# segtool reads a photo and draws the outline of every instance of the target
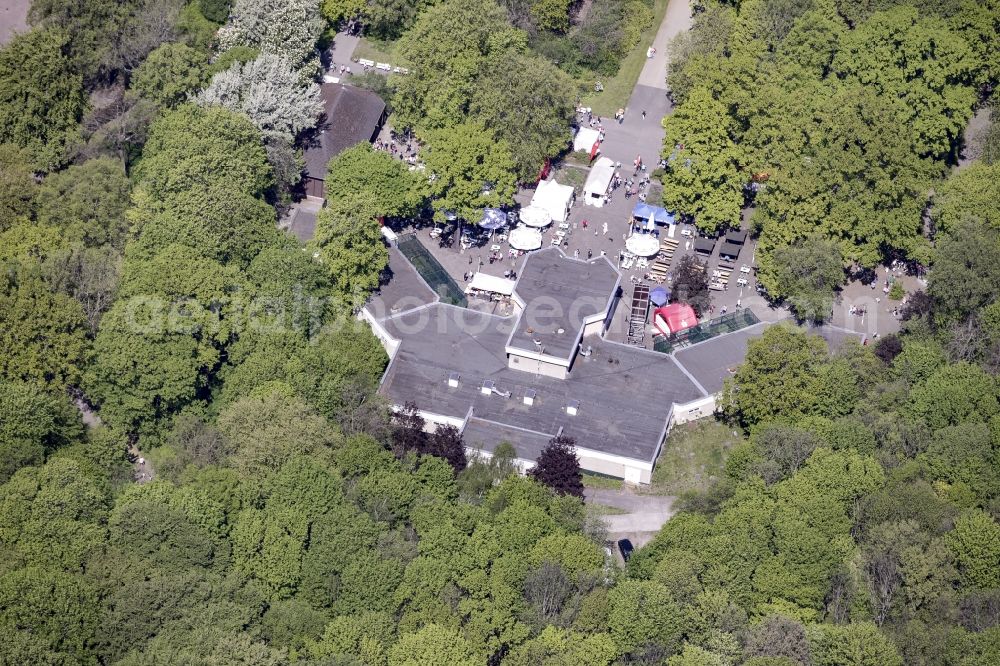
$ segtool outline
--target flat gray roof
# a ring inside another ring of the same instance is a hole
[[[395,405],[413,401],[421,410],[462,420],[470,415],[514,429],[553,436],[560,431],[574,438],[580,447],[653,463],[673,403],[685,404],[704,395],[669,356],[606,341],[590,335],[585,342],[593,348],[589,357],[578,356],[567,379],[557,379],[531,373],[530,361],[522,360],[526,370],[509,369],[504,345],[517,318],[495,316],[438,303],[388,318],[382,322],[389,334],[402,342],[385,375],[381,390]],[[485,379],[492,381],[499,392],[510,393],[510,397],[480,392]],[[578,415],[567,415],[565,407],[570,400],[580,401]],[[461,376],[458,389],[448,387],[448,377],[456,371]],[[523,404],[524,392],[535,390],[534,405]],[[481,438],[488,427],[480,422],[471,433]],[[527,440],[538,444],[538,436]],[[503,440],[499,433],[494,443]]]
[[[620,274],[604,256],[587,261],[566,257],[559,248],[549,248],[529,255],[522,266],[514,290],[516,295],[525,305],[519,324],[511,337],[509,344],[512,348],[529,352],[538,352],[567,361],[571,359],[585,319],[606,312],[619,284]]]
[[[369,300],[365,308],[378,320],[437,301],[438,297],[397,248],[390,246],[388,267],[390,275],[389,281],[381,286]]]
[[[722,390],[725,378],[731,376],[744,361],[748,342],[761,336],[766,328],[774,324],[794,325],[793,319],[785,319],[778,322],[762,322],[735,332],[725,334],[675,351],[674,356],[679,364],[709,393],[716,393]],[[862,334],[827,325],[816,327],[801,327],[807,334],[822,336],[831,351],[836,350],[849,338],[862,339]]]
[[[724,379],[730,376],[745,359],[747,342],[761,336],[769,324],[759,323],[735,332],[722,335],[694,345],[682,348],[674,352],[674,357],[695,379],[708,393],[715,393],[722,390]]]
[[[537,460],[542,450],[557,433],[541,433],[515,428],[491,421],[477,418],[470,418],[463,434],[463,440],[466,446],[492,453],[500,443],[507,442],[515,447],[517,457],[526,460]]]

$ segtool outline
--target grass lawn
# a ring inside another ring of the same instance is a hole
[[[701,420],[675,427],[668,437],[653,472],[650,491],[656,494],[676,495],[686,491],[708,489],[711,479],[722,476],[727,453],[732,447],[743,441],[739,434],[734,435],[732,429],[713,420]]]
[[[394,64],[399,64],[393,62],[393,54],[395,43],[377,40],[365,37],[358,42],[353,55],[354,59],[367,59],[379,62]]]
[[[582,105],[592,107],[593,114],[603,116],[613,116],[617,109],[625,107],[647,59],[646,50],[653,40],[663,20],[669,0],[655,0],[653,20],[630,53],[624,58],[617,74],[613,78],[598,77],[604,87],[601,93],[593,92],[594,80],[589,80],[584,82],[589,92],[582,97]]]
[[[555,171],[555,179],[562,184],[573,186],[577,196],[581,197],[588,173],[588,167],[579,167],[568,164],[563,164]]]
[[[584,471],[582,474],[583,486],[591,488],[611,489],[618,490],[622,488],[623,480],[617,479],[590,473]]]
[[[616,507],[599,504],[588,504],[587,506],[591,512],[592,515],[599,516],[620,515],[624,515],[628,513],[626,510]]]

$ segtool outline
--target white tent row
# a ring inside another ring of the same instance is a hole
[[[575,194],[572,186],[560,184],[554,180],[540,181],[532,198],[530,206],[543,209],[547,212],[551,221],[558,223],[565,222],[569,215]]]
[[[475,291],[482,291],[509,296],[513,294],[515,282],[514,280],[498,277],[481,272],[477,272],[473,277],[466,289],[466,294]]]
[[[595,207],[603,207],[604,203],[604,197],[607,192],[615,172],[615,163],[609,158],[605,157],[601,157],[592,166],[584,187],[584,202]]]
[[[600,133],[594,129],[586,127],[580,127],[574,138],[573,151],[581,151],[589,154],[592,152],[594,145],[600,141]]]

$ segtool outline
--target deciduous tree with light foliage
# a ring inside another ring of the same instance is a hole
[[[461,219],[478,220],[483,209],[510,202],[516,189],[513,158],[508,145],[503,141],[498,141],[481,125],[467,122],[426,132],[426,149],[423,154],[427,172],[431,176],[430,188],[437,216],[443,215],[442,211],[454,211]]]
[[[197,101],[203,106],[220,106],[246,115],[262,132],[267,139],[282,139],[290,141],[303,130],[314,127],[323,110],[319,86],[312,82],[303,82],[301,77],[284,57],[266,52],[247,63],[234,63],[231,68],[215,75],[208,86],[198,94]]]
[[[230,12],[229,23],[218,32],[219,46],[224,50],[240,45],[247,46],[283,57],[297,70],[304,67],[316,57],[316,44],[324,27],[324,21],[319,10],[319,0],[236,0]]]
[[[330,201],[317,217],[315,245],[318,249],[320,261],[329,269],[335,291],[341,305],[351,308],[361,306],[373,290],[378,286],[381,273],[388,263],[388,253],[383,240],[376,212],[378,208],[375,199],[370,196],[357,196]]]

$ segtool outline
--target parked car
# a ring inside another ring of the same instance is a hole
[[[619,549],[625,562],[629,562],[628,561],[634,549],[634,547],[630,540],[626,538],[627,539],[622,539],[617,542],[618,549]]]

